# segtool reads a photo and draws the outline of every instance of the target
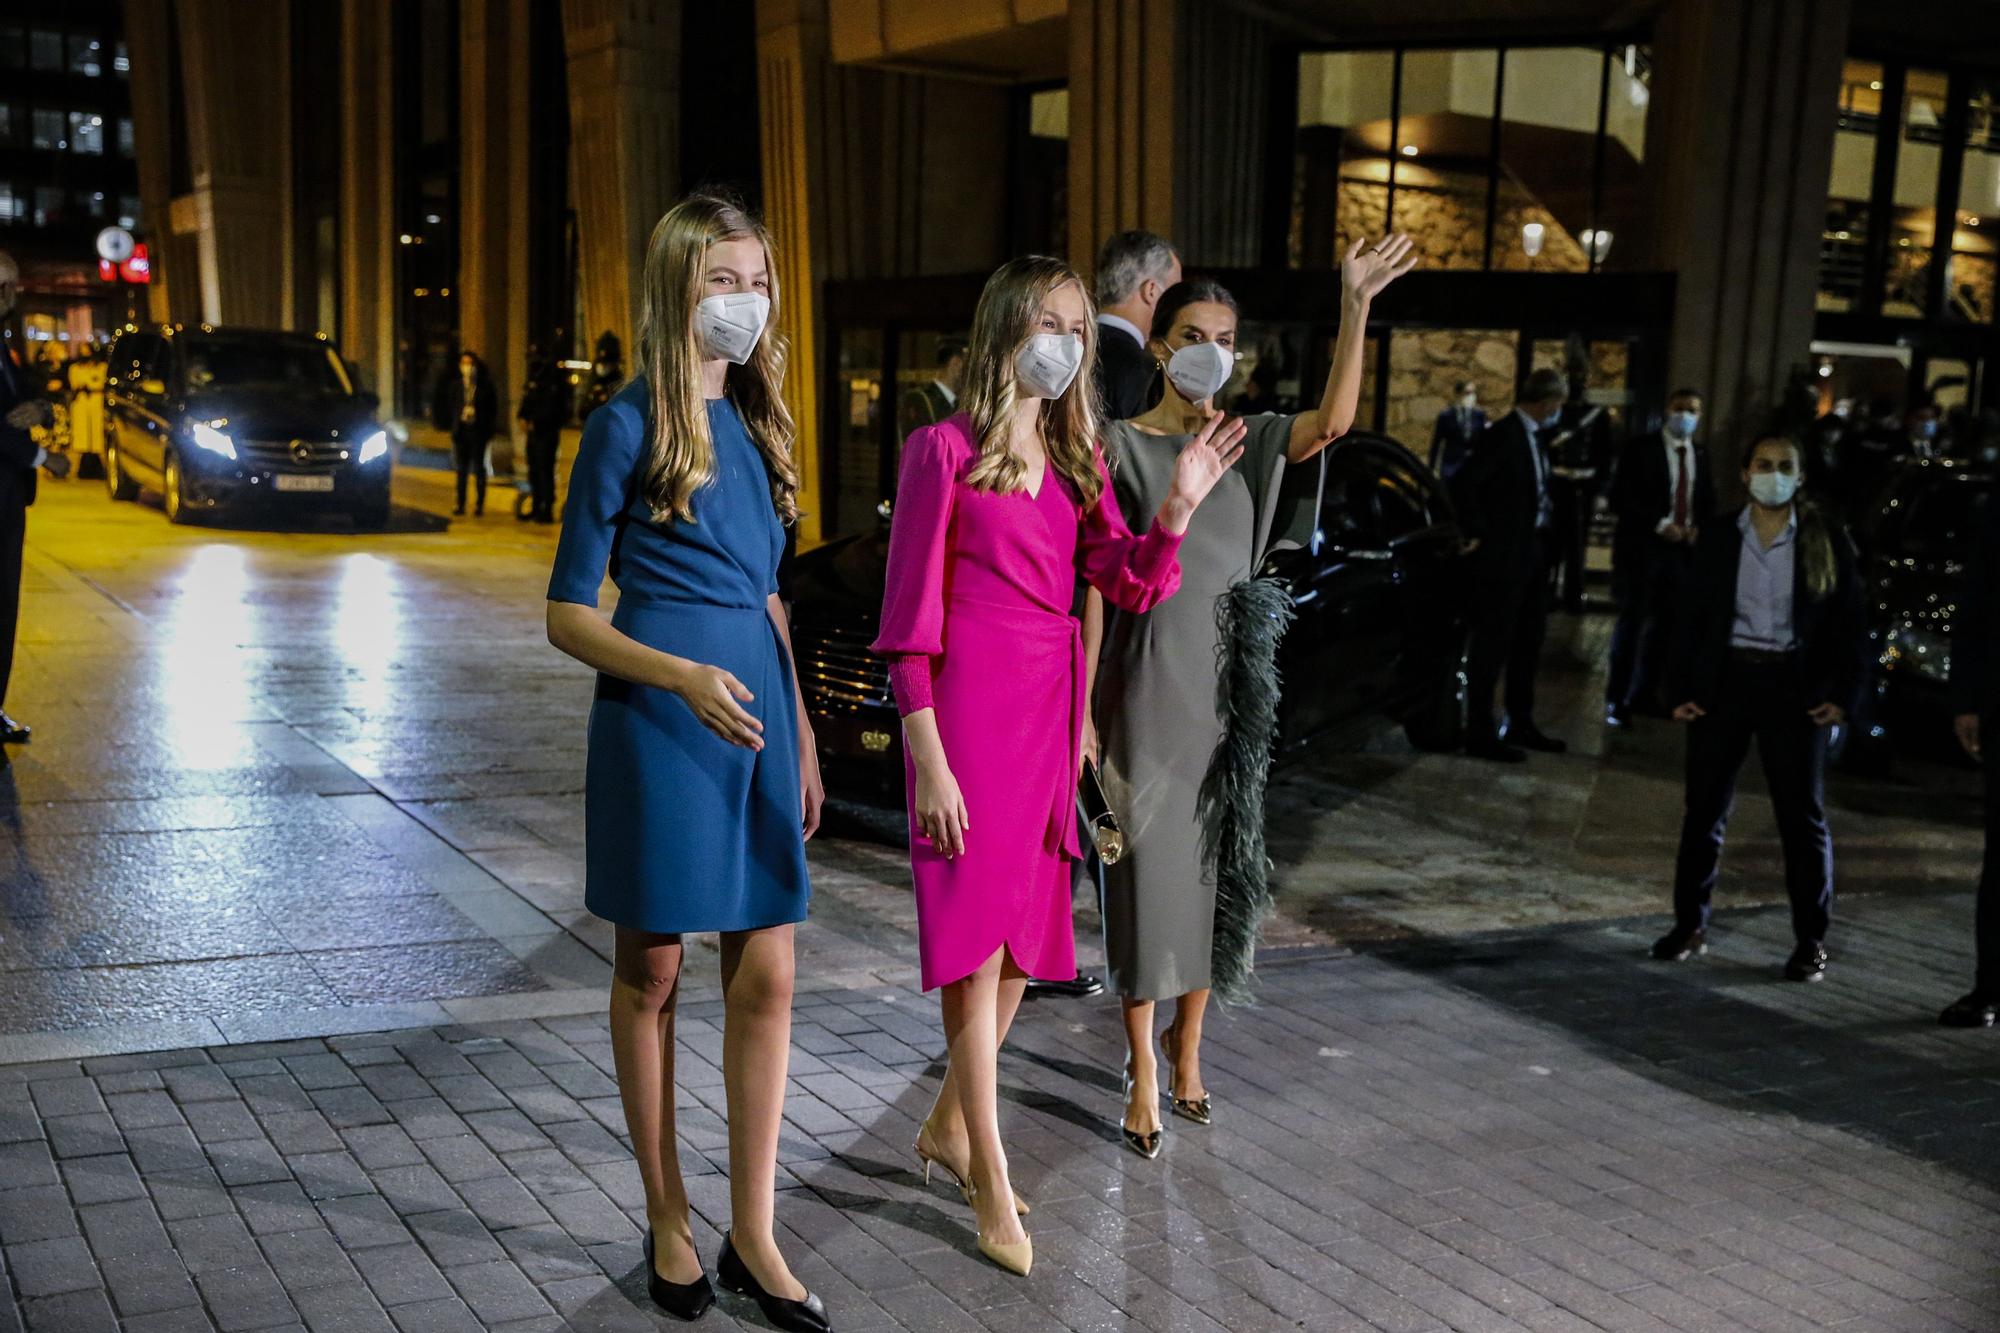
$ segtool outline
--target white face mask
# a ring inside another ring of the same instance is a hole
[[[1469,393],[1459,396],[1458,403],[1459,407],[1467,411],[1475,409],[1478,401],[1476,394]]]
[[[1799,488],[1801,479],[1796,473],[1768,472],[1751,473],[1748,485],[1749,493],[1759,504],[1769,507],[1781,507],[1791,502]]]
[[[698,303],[694,316],[696,334],[704,357],[741,364],[749,359],[762,335],[770,315],[770,298],[756,291],[709,296]]]
[[[1056,334],[1038,333],[1031,336],[1015,355],[1015,366],[1020,386],[1028,396],[1043,399],[1059,399],[1074,379],[1081,365],[1084,353],[1083,339],[1075,333]]]
[[[1166,366],[1166,376],[1180,394],[1193,404],[1209,400],[1226,385],[1234,372],[1236,357],[1232,350],[1215,342],[1202,342],[1183,346],[1173,352]]]

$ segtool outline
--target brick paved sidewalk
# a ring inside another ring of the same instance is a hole
[[[1725,916],[1709,960],[1677,969],[1640,961],[1651,921],[1269,967],[1263,1005],[1214,1017],[1206,1072],[1219,1109],[1212,1130],[1170,1119],[1165,1155],[1148,1164],[1117,1146],[1117,1026],[1110,1002],[1030,1004],[1001,1070],[1015,1179],[1034,1203],[1035,1276],[1016,1280],[976,1257],[968,1212],[950,1190],[921,1187],[907,1148],[935,1082],[935,1004],[912,993],[829,991],[801,996],[777,1212],[799,1276],[824,1295],[840,1330],[1066,1329],[1861,1330],[1998,1329],[2000,1046],[1989,1033],[1944,1033],[1929,1024],[1964,960],[1964,894],[1864,905],[1839,922],[1833,977],[1815,988],[1774,981],[1786,940],[1782,912]],[[0,1302],[0,1328],[419,1330],[656,1328],[639,1273],[640,1186],[624,1147],[602,1020],[575,1017],[0,1067],[0,1230],[10,1302]],[[684,1157],[705,1255],[727,1221],[717,1004],[691,1003],[681,1019]],[[727,1296],[705,1327],[764,1326],[748,1304]]]

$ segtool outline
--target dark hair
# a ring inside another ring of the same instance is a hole
[[[1526,403],[1566,400],[1569,396],[1567,380],[1561,371],[1546,366],[1532,372],[1528,377],[1519,396],[1519,401]]]
[[[1460,379],[1454,383],[1452,387],[1455,394],[1461,394],[1468,390],[1477,391],[1477,383],[1470,379]]]
[[[947,335],[939,339],[937,345],[937,358],[940,364],[948,362],[955,356],[965,356],[968,346],[968,339],[961,335]]]
[[[1240,311],[1234,296],[1217,281],[1205,277],[1186,278],[1166,290],[1155,308],[1150,337],[1164,341],[1174,322],[1187,306],[1202,302],[1222,304],[1240,318]]]
[[[1670,403],[1677,399],[1690,398],[1705,402],[1703,394],[1698,390],[1691,387],[1681,387],[1673,390],[1668,396],[1666,401]]]
[[[1833,521],[1815,504],[1802,498],[1793,501],[1798,523],[1799,552],[1807,591],[1814,600],[1822,600],[1834,590],[1838,577],[1834,543],[1836,539]],[[1790,447],[1798,458],[1803,473],[1808,453],[1797,436],[1779,430],[1766,430],[1754,434],[1742,454],[1742,468],[1748,471],[1757,449],[1766,443],[1777,443]]]
[[[1142,230],[1129,230],[1116,233],[1106,240],[1097,260],[1093,293],[1098,306],[1115,304],[1132,295],[1142,281],[1150,277],[1162,277],[1177,257],[1177,253],[1169,242],[1155,233]]]

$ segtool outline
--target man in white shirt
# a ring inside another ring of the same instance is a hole
[[[1637,708],[1659,709],[1659,701],[1650,698],[1659,681],[1662,656],[1671,631],[1670,618],[1685,584],[1698,530],[1713,515],[1716,502],[1708,466],[1695,439],[1703,406],[1700,393],[1684,387],[1670,395],[1662,430],[1627,445],[1610,495],[1617,522],[1613,551],[1613,581],[1619,612],[1613,635],[1606,698],[1606,721],[1611,726],[1628,726]]]

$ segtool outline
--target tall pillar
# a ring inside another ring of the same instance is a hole
[[[606,329],[618,334],[631,365],[641,310],[641,277],[646,245],[654,224],[672,202],[678,188],[680,5],[672,0],[562,0],[571,118],[571,186],[578,217],[584,342],[587,347]]]
[[[1729,0],[1672,0],[1655,31],[1652,116],[1646,141],[1658,152],[1652,266],[1678,275],[1669,359],[1670,381],[1700,389],[1708,396],[1707,429],[1719,477],[1732,486],[1743,437],[1776,405],[1792,368],[1807,361],[1814,320],[1819,238],[1823,231],[1841,65],[1849,23],[1850,0],[1777,0],[1746,6]]]
[[[171,206],[170,79],[167,61],[172,13],[165,0],[125,0],[124,25],[128,49],[141,57],[132,61],[129,80],[133,111],[136,166],[142,214],[140,236],[149,243],[153,271],[146,293],[150,319],[163,322],[171,319],[170,286],[184,279],[180,264],[173,262],[167,242],[171,234]],[[191,284],[197,282],[196,270],[190,262],[184,280]]]
[[[1070,78],[1069,236],[1072,263],[1087,272],[1102,241],[1115,231],[1138,227],[1166,235],[1191,265],[1244,268],[1258,264],[1265,189],[1263,180],[1272,28],[1267,18],[1199,0],[1073,0],[1069,6]]]
[[[179,0],[176,6],[192,184],[188,199],[196,229],[202,316],[210,322],[281,327],[290,283],[287,261],[290,234],[288,105],[289,99],[288,9],[281,5],[239,7],[224,0]]]
[[[423,416],[425,404],[394,404],[396,277],[394,207],[393,0],[342,0],[340,57],[341,179],[339,266],[341,325],[336,338],[344,355],[360,366],[364,385],[383,397],[385,409]]]
[[[758,0],[758,84],[765,219],[774,240],[781,305],[776,326],[789,348],[784,395],[796,429],[794,456],[799,475],[799,543],[812,546],[825,535],[819,407],[818,307],[814,258],[825,253],[824,96],[829,63],[825,0]]]
[[[502,477],[513,472],[512,413],[525,360],[527,339],[527,228],[524,219],[528,187],[528,45],[530,36],[528,0],[460,0],[459,25],[461,60],[460,99],[460,256],[457,282],[460,346],[475,350],[487,361],[501,405],[501,428],[493,449],[492,467]]]

